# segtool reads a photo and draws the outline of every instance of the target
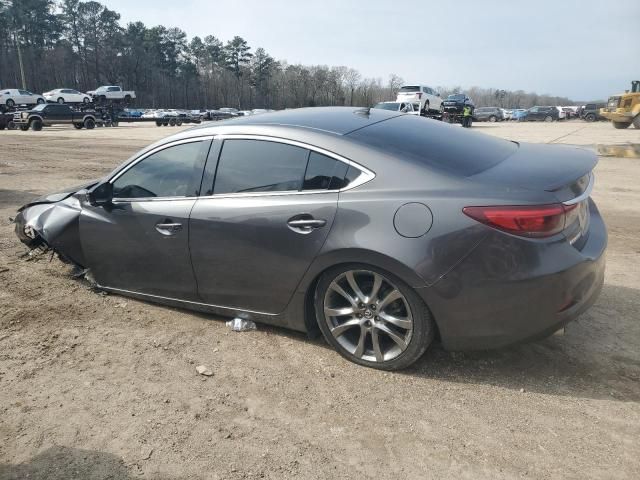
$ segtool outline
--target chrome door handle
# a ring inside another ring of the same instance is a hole
[[[173,235],[177,233],[182,230],[182,223],[173,223],[167,222],[165,223],[159,223],[155,225],[155,229],[162,235]]]
[[[325,226],[327,222],[323,219],[305,218],[301,218],[297,216],[290,219],[287,223],[290,229],[297,233],[301,233],[306,234],[311,233],[315,229],[321,228]]]

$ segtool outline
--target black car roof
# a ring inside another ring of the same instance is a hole
[[[380,109],[349,107],[309,107],[241,117],[230,119],[215,124],[218,125],[275,125],[292,126],[313,129],[340,135],[346,135],[361,128],[402,115],[398,112]],[[199,128],[211,127],[209,123]]]

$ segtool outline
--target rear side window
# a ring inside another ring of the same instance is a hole
[[[344,178],[347,171],[348,165],[344,163],[324,155],[311,151],[309,157],[307,169],[305,175],[303,186],[303,190],[332,190],[342,188],[344,184]]]
[[[113,182],[113,198],[181,197],[197,195],[193,184],[200,182],[203,166],[204,148],[208,142],[198,141],[168,147],[147,157],[132,167]]]
[[[460,176],[470,176],[495,166],[518,149],[516,143],[446,125],[440,122],[409,115],[403,115],[362,128],[348,135],[355,140],[394,156]]]
[[[303,148],[280,143],[258,140],[225,140],[223,145],[217,170],[214,188],[214,194],[249,192],[290,191],[298,191],[302,186],[306,168],[309,151]]]

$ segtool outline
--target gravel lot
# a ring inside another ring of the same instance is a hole
[[[621,158],[631,150],[605,149],[612,156],[600,158],[594,195],[609,228],[608,269],[603,294],[591,310],[567,328],[566,335],[499,351],[474,353],[448,353],[435,344],[414,368],[400,373],[384,373],[348,363],[319,340],[310,341],[303,335],[260,325],[257,332],[230,333],[221,319],[90,291],[83,282],[70,278],[68,267],[47,255],[27,262],[9,220],[16,208],[37,195],[103,175],[141,147],[178,129],[139,125],[89,131],[54,126],[41,132],[0,131],[0,479],[172,479],[311,478],[334,479],[438,478],[640,479],[640,185],[640,158]],[[566,122],[549,124],[474,124],[474,130],[519,141],[588,145],[594,148],[615,144],[640,144],[640,130],[615,130],[607,123]],[[203,363],[215,374],[206,378],[195,371]]]

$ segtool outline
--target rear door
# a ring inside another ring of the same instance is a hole
[[[307,146],[284,140],[246,136],[215,140],[208,161],[202,188],[210,194],[196,201],[190,220],[190,249],[200,297],[205,303],[263,313],[279,313],[284,310],[306,270],[322,246],[332,226],[337,206],[338,195],[349,166],[326,152],[311,151]],[[203,186],[212,184],[215,171],[215,184],[213,188]]]
[[[148,152],[116,174],[110,181],[113,185],[114,197],[112,204],[104,207],[83,206],[80,223],[81,241],[87,264],[99,285],[107,287],[155,296],[197,301],[197,290],[189,253],[189,216],[198,195],[206,156],[211,142],[211,136],[171,142]]]

